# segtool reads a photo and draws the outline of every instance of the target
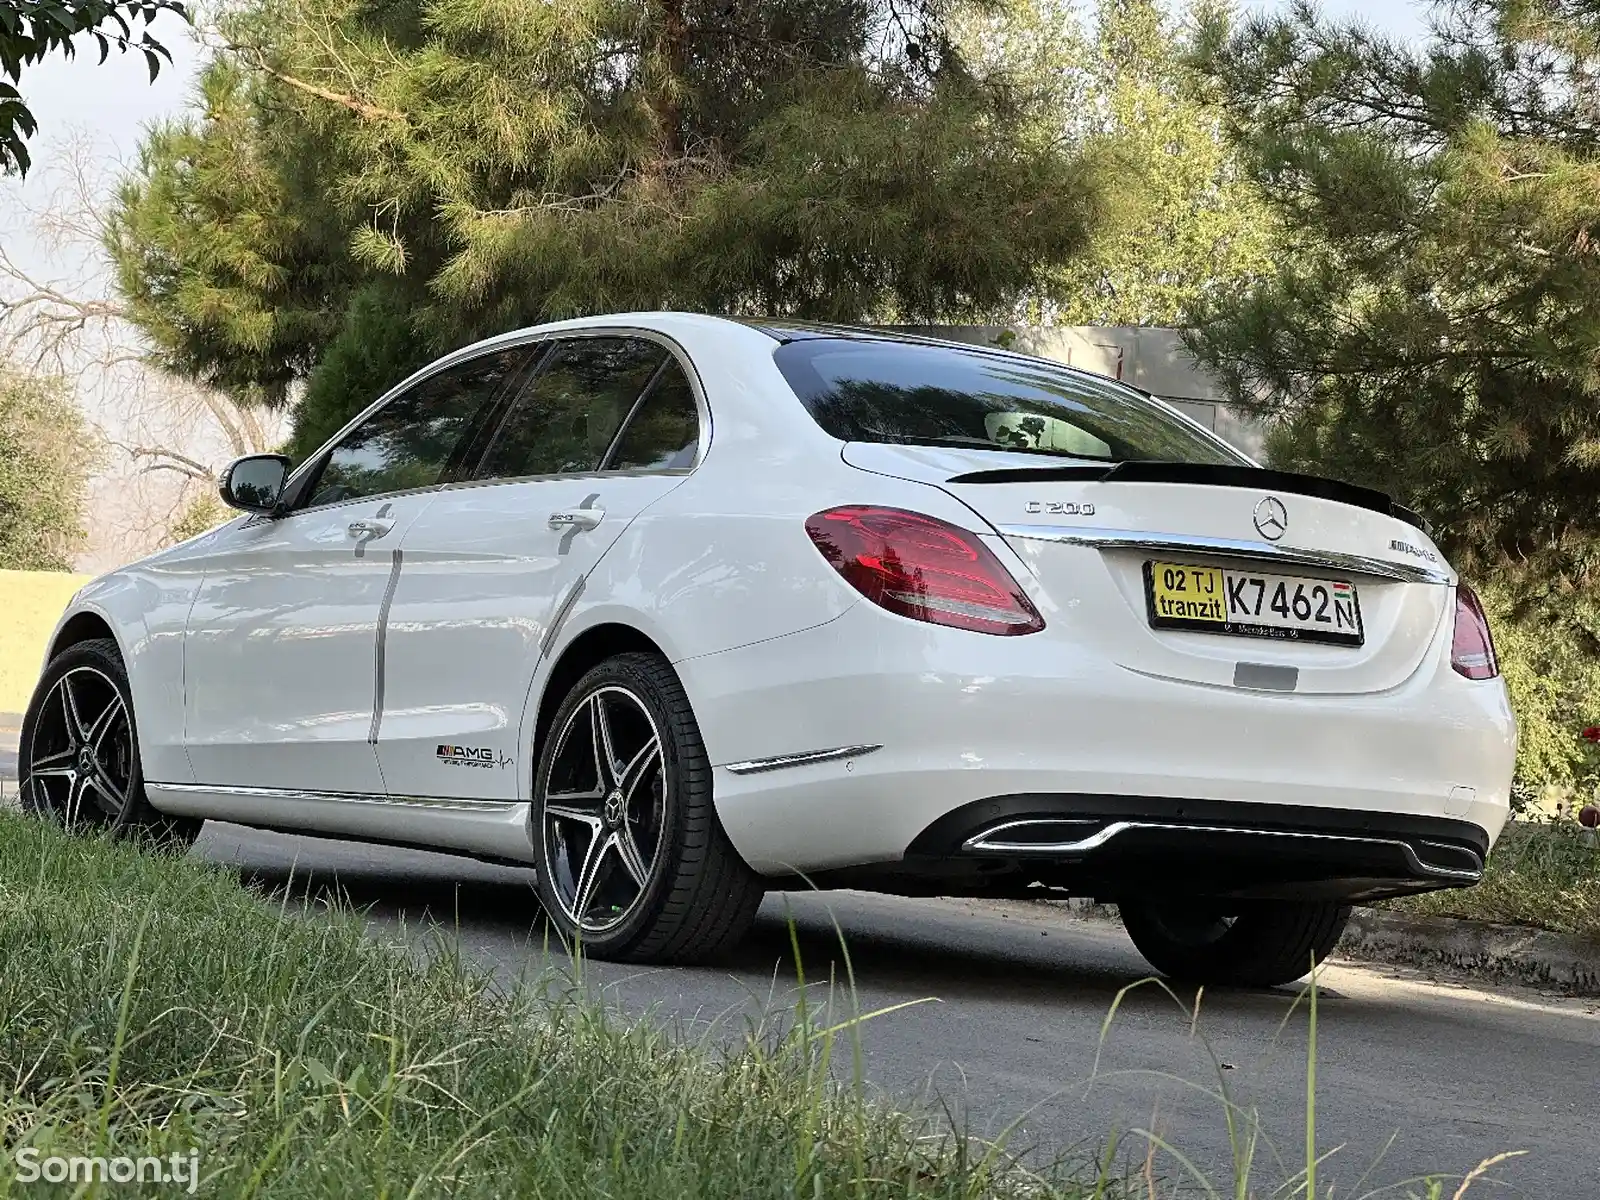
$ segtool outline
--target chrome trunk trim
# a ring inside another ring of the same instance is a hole
[[[862,756],[882,748],[881,745],[856,745],[844,747],[795,753],[726,764],[725,769],[734,774],[750,774],[782,769],[794,766],[825,762]]]
[[[1201,535],[1085,527],[1004,524],[996,527],[1004,537],[1098,547],[1184,553],[1262,561],[1282,565],[1306,566],[1331,571],[1352,573],[1403,581],[1443,585],[1456,581],[1452,572],[1436,568],[1337,552],[1294,548],[1258,540],[1222,538]]]
[[[1024,827],[1073,823],[1059,818],[1031,818],[1002,823],[970,838],[962,846],[962,851],[1045,856],[1084,853],[1100,848],[1121,834],[1134,830],[1154,830],[1168,832],[1256,836],[1384,846],[1401,849],[1413,871],[1436,876],[1475,882],[1482,878],[1482,870],[1461,870],[1436,866],[1421,859],[1414,848],[1404,840],[1257,828],[1197,825],[1137,820],[1113,821],[1087,837],[1075,841],[1046,843],[997,840],[995,835]]]

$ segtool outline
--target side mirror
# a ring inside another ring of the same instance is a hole
[[[287,456],[275,454],[257,454],[234,459],[222,472],[218,481],[220,499],[230,507],[249,512],[264,513],[271,512],[279,502],[292,460]]]

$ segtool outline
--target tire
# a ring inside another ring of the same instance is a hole
[[[107,833],[117,837],[136,837],[168,848],[185,849],[199,835],[201,820],[163,815],[149,804],[144,785],[131,689],[116,643],[104,638],[73,644],[50,661],[42,675],[23,721],[19,744],[19,790],[23,811],[59,821],[73,831]]]
[[[1273,987],[1301,979],[1331,954],[1350,916],[1350,906],[1320,901],[1223,901],[1183,900],[1131,901],[1119,905],[1125,927],[1139,952],[1164,975],[1187,982],[1249,987]]]
[[[592,957],[634,962],[687,963],[716,958],[740,941],[752,922],[765,890],[761,878],[745,864],[727,838],[714,808],[710,767],[694,714],[675,672],[657,655],[632,651],[609,658],[584,675],[561,702],[542,745],[534,780],[532,823],[540,899],[560,934]],[[597,745],[613,747],[605,759],[624,766],[604,774]]]

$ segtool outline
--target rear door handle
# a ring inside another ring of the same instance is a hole
[[[360,539],[371,540],[383,537],[392,530],[394,524],[393,520],[373,518],[351,521],[347,527],[347,531],[350,537]]]
[[[548,519],[548,525],[553,530],[567,529],[592,530],[600,524],[605,515],[605,509],[596,507],[552,512]]]

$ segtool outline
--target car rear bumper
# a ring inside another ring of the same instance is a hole
[[[982,881],[986,891],[1040,883],[1107,900],[1136,895],[1362,900],[1444,887],[1470,886],[1480,880],[1491,841],[1483,828],[1463,820],[1296,806],[1134,796],[1035,794],[985,798],[946,813],[914,838],[896,872],[906,878]]]
[[[941,628],[897,617],[862,603],[825,625],[742,649],[677,662],[711,756],[719,816],[745,860],[767,875],[825,872],[928,857],[928,831],[949,815],[1022,797],[1067,797],[1090,806],[1076,816],[1113,820],[1122,810],[1161,824],[1184,823],[1204,804],[1204,829],[1120,828],[1092,849],[1010,855],[1030,863],[1096,863],[1141,876],[1152,887],[1188,859],[1216,856],[1239,865],[1236,881],[1281,859],[1318,858],[1343,867],[1297,869],[1298,875],[1387,880],[1408,890],[1473,882],[1417,868],[1393,842],[1424,835],[1409,820],[1442,821],[1436,841],[1476,843],[1480,862],[1507,817],[1516,731],[1501,680],[1470,682],[1449,669],[1447,644],[1434,646],[1414,674],[1398,687],[1362,695],[1295,694],[1175,682],[1117,667],[1089,647],[1038,637],[1000,638]],[[1384,834],[1369,845],[1332,842],[1331,834],[1368,820]],[[750,771],[780,756],[847,749],[851,753]],[[938,853],[970,864],[987,856],[943,847]],[[1312,848],[1288,834],[1329,834]],[[1276,812],[1275,834],[1254,830]],[[1314,880],[1270,878],[1264,886]]]

